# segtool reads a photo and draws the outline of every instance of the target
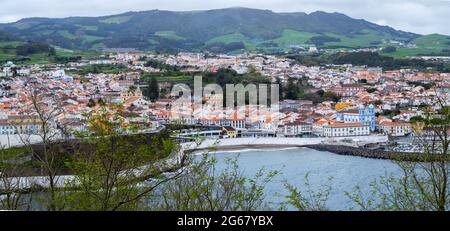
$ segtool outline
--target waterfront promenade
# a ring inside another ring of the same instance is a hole
[[[298,147],[310,145],[326,144],[333,145],[337,145],[357,147],[372,143],[382,143],[388,141],[388,137],[383,135],[373,135],[369,136],[348,137],[332,138],[287,138],[279,137],[257,138],[245,138],[223,139],[207,139],[200,143],[190,142],[181,144],[184,151],[201,150],[212,148],[220,150],[229,149],[255,148]]]

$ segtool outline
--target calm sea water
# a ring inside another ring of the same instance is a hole
[[[389,160],[384,160],[372,159],[350,156],[344,156],[331,153],[304,148],[291,148],[293,149],[271,150],[247,150],[227,152],[218,152],[210,154],[218,159],[218,169],[224,167],[226,162],[226,158],[232,158],[237,157],[237,161],[245,176],[252,177],[263,167],[267,170],[281,170],[281,174],[274,178],[272,182],[266,187],[267,201],[277,203],[285,200],[281,195],[286,195],[287,191],[284,187],[285,180],[300,189],[304,188],[305,184],[305,175],[309,173],[309,180],[311,189],[315,191],[319,190],[321,186],[331,184],[332,190],[327,205],[331,210],[348,210],[355,206],[353,203],[345,194],[345,192],[352,192],[356,186],[360,187],[364,195],[369,196],[371,189],[369,185],[372,181],[388,174],[400,175],[400,170],[396,164]],[[333,177],[331,181],[328,178]]]

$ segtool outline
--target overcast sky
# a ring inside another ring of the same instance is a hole
[[[0,22],[13,22],[25,17],[57,17],[80,16],[100,16],[121,13],[128,11],[139,11],[155,9],[180,11],[213,9],[237,6],[272,10],[276,12],[304,12],[309,13],[319,10],[329,12],[340,12],[355,18],[361,18],[378,24],[391,26],[397,29],[423,34],[438,33],[450,35],[450,0],[0,0]]]

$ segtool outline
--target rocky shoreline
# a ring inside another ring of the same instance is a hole
[[[333,145],[320,144],[316,145],[305,145],[304,147],[320,151],[326,151],[334,153],[340,155],[346,155],[363,157],[367,158],[380,159],[392,159],[392,153],[390,152],[380,150],[370,149],[362,147],[357,147],[359,148],[349,146],[337,145]]]
[[[249,149],[271,149],[294,148],[308,148],[313,149],[319,151],[325,151],[340,155],[353,156],[376,159],[383,159],[392,160],[401,155],[408,155],[406,154],[394,153],[380,150],[376,149],[372,149],[361,147],[357,147],[359,148],[349,146],[339,145],[316,144],[314,145],[278,145],[269,144],[265,145],[247,145],[225,146],[221,146],[217,147],[200,149],[196,149],[195,151],[205,152],[226,151],[235,151]],[[415,153],[411,155],[416,155]]]
[[[316,145],[306,145],[302,146],[304,147],[312,149],[319,151],[326,151],[334,153],[339,155],[356,156],[360,157],[376,159],[395,160],[413,162],[427,162],[442,159],[442,157],[438,155],[432,158],[423,154],[417,153],[402,153],[391,151],[387,151],[376,149],[371,149],[363,147],[355,147],[339,145],[334,145],[318,144]]]

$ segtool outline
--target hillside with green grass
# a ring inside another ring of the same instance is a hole
[[[293,48],[299,48],[307,49],[311,46],[328,49],[376,47],[389,46],[391,41],[406,43],[421,37],[417,34],[401,31],[385,26],[381,26],[364,20],[351,18],[343,14],[338,13],[314,12],[309,14],[303,13],[277,13],[267,10],[261,10],[245,8],[228,8],[222,9],[202,11],[180,12],[156,10],[137,12],[130,12],[117,15],[97,17],[74,17],[58,19],[44,18],[27,18],[14,23],[0,24],[0,29],[29,40],[48,43],[58,47],[74,50],[97,50],[105,48],[132,48],[144,51],[171,52],[208,50],[222,52],[233,52],[243,50],[259,51],[276,50],[282,52],[289,51]]]
[[[385,55],[395,57],[420,56],[424,55],[445,56],[450,56],[450,36],[448,36],[437,34],[432,34],[428,35],[424,35],[410,41],[409,43],[410,47],[403,47],[397,48],[395,52],[383,53]]]
[[[18,64],[42,64],[53,63],[57,62],[62,63],[69,61],[72,61],[95,56],[96,56],[100,53],[91,51],[90,52],[84,51],[73,51],[57,48],[44,43],[24,40],[16,36],[8,34],[4,32],[0,31],[0,64],[8,61],[12,61]]]

